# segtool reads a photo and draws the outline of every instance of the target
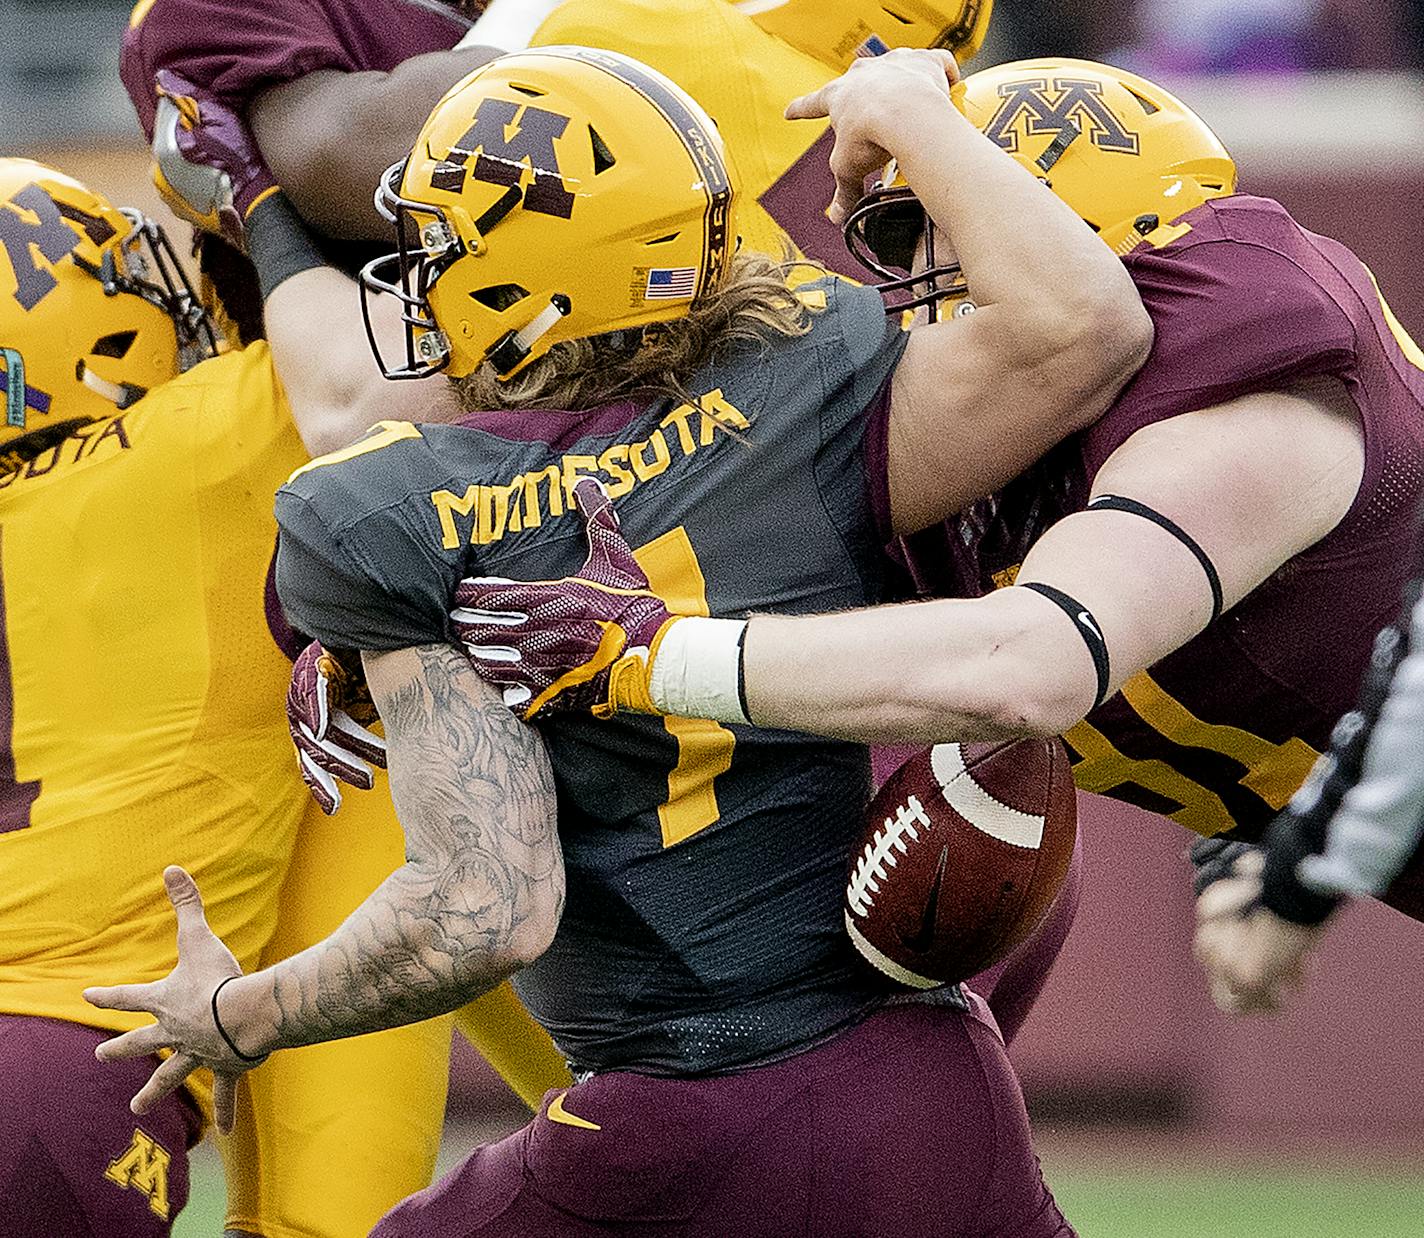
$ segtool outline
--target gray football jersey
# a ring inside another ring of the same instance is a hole
[[[888,381],[907,339],[873,290],[824,280],[803,293],[826,304],[805,336],[726,357],[689,384],[700,405],[626,402],[584,412],[477,413],[454,425],[381,424],[365,440],[305,467],[278,494],[278,590],[292,624],[331,647],[380,650],[453,640],[448,614],[455,585],[466,574],[547,580],[578,571],[587,549],[570,491],[582,475],[601,478],[652,585],[686,611],[734,618],[754,611],[813,612],[873,604],[888,590],[863,451],[866,427],[888,400]],[[868,1013],[887,997],[887,983],[858,959],[844,932],[841,906],[847,854],[863,822],[869,775],[865,748],[791,733],[676,718],[563,716],[540,723],[556,776],[568,888],[564,917],[552,949],[515,979],[520,996],[578,1067],[683,1074],[729,1070],[791,1054]]]

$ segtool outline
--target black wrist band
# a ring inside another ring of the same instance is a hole
[[[744,622],[738,641],[738,662],[737,666],[738,682],[737,686],[739,703],[743,715],[750,724],[750,712],[748,706],[746,693],[745,660],[745,645],[749,620]]]
[[[1269,828],[1265,841],[1266,860],[1262,877],[1260,904],[1283,920],[1306,927],[1320,925],[1330,917],[1342,901],[1339,896],[1319,893],[1305,886],[1297,872],[1302,859],[1316,851],[1307,836],[1308,830],[1287,810]]]
[[[212,995],[211,1002],[212,1017],[217,1031],[233,1054],[242,1061],[250,1063],[259,1063],[267,1058],[268,1054],[250,1055],[246,1054],[241,1051],[221,1023],[218,1011],[218,997],[225,985],[240,977],[235,975],[226,978],[217,985]]]
[[[245,222],[248,255],[257,273],[260,291],[264,303],[284,281],[304,271],[328,265],[324,256],[290,201],[280,191],[268,195],[253,207]]]

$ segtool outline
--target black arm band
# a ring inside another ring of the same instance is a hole
[[[1223,592],[1218,572],[1208,555],[1196,541],[1172,520],[1153,509],[1133,499],[1114,495],[1102,495],[1088,504],[1087,510],[1113,510],[1135,515],[1148,520],[1165,530],[1185,546],[1195,557],[1206,574],[1213,601],[1211,621],[1215,621],[1221,614],[1223,609]]]
[[[291,277],[307,270],[327,266],[327,261],[293,206],[283,193],[275,192],[258,202],[245,221],[248,255],[257,273],[260,291],[264,303],[281,284]]]
[[[1036,582],[1018,586],[1038,593],[1056,604],[1069,616],[1088,649],[1092,658],[1097,678],[1096,696],[1092,708],[1096,709],[1106,698],[1110,676],[1110,663],[1107,645],[1096,620],[1089,611],[1069,595],[1051,586]]]

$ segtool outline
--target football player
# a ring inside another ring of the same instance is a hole
[[[1303,230],[1279,204],[1235,192],[1235,166],[1212,132],[1180,102],[1153,83],[1099,64],[1051,60],[1002,66],[967,78],[956,97],[962,113],[1089,223],[1122,259],[1156,325],[1152,357],[1103,417],[998,494],[897,547],[921,593],[951,598],[891,610],[808,617],[684,618],[663,630],[656,643],[604,641],[597,657],[620,666],[597,705],[602,711],[651,710],[868,740],[982,738],[1066,732],[1079,786],[1156,810],[1203,835],[1255,838],[1300,786],[1356,692],[1376,631],[1389,620],[1408,565],[1424,444],[1424,356],[1395,319],[1366,267],[1342,245]],[[522,589],[471,583],[460,595],[466,609],[510,612],[497,621],[460,624],[469,644],[498,647],[498,658],[480,655],[482,672],[523,692],[526,716],[546,705],[592,651],[568,626],[593,617],[616,625],[616,598],[570,602],[558,616],[545,607],[567,584]],[[861,187],[843,176],[839,209],[851,215],[851,240],[888,274],[929,259],[941,282],[924,297],[968,310],[977,290],[954,279],[960,266],[908,187],[892,183],[855,208]],[[1414,915],[1424,911],[1415,883],[1385,894]],[[892,497],[879,526],[888,540],[905,522]]]
[[[122,1082],[93,1063],[93,1046],[135,1020],[85,1005],[79,993],[96,972],[161,976],[172,953],[168,925],[147,915],[164,855],[182,855],[204,872],[236,956],[251,963],[284,944],[275,909],[290,859],[313,849],[336,878],[373,885],[399,857],[399,834],[379,799],[353,806],[329,824],[310,805],[292,765],[281,708],[275,706],[296,647],[267,585],[275,534],[270,494],[309,452],[347,442],[377,416],[368,401],[293,420],[264,344],[185,367],[214,351],[212,334],[159,227],[48,167],[0,159],[0,364],[6,401],[0,497],[3,563],[3,803],[0,852],[6,877],[0,950],[0,1144],[5,1150],[0,1228],[7,1235],[166,1233],[187,1197],[187,1152],[211,1107],[211,1082],[135,1121]],[[303,1233],[357,1233],[431,1175],[443,1112],[450,1026],[446,1020],[366,1042],[362,1065],[400,1076],[403,1106],[363,1116],[359,1128],[373,1143],[340,1150],[352,1180],[333,1201],[304,1208],[297,1217],[337,1218]],[[349,1120],[350,1095],[306,1108],[304,1130]],[[360,864],[345,858],[349,833],[372,839]],[[271,1168],[253,1162],[252,1192],[270,1193]],[[287,1234],[282,1213],[273,1210],[265,1235]],[[296,1060],[287,1083],[318,1067]],[[560,1063],[549,1047],[552,1081]]]
[[[1236,1012],[1279,1009],[1288,990],[1303,983],[1307,956],[1321,938],[1320,930],[1345,896],[1383,895],[1408,867],[1412,883],[1419,883],[1420,866],[1414,862],[1424,828],[1424,583],[1424,528],[1423,524],[1401,617],[1378,635],[1358,705],[1336,725],[1329,751],[1320,759],[1307,782],[1268,830],[1263,851],[1233,843],[1228,872],[1208,887],[1198,902],[1197,954],[1206,967],[1218,1006]]]
[[[471,25],[478,5],[332,0],[260,0],[234,24],[228,7],[205,0],[148,0],[135,9],[123,44],[122,75],[146,131],[152,136],[161,96],[152,88],[158,71],[178,75],[170,93],[187,103],[199,91],[250,116],[260,147],[302,213],[326,232],[353,239],[374,234],[369,185],[399,155],[447,85],[503,47],[522,46],[552,11],[536,38],[546,43],[594,39],[635,51],[694,89],[736,133],[745,175],[756,186],[770,185],[800,158],[816,135],[775,123],[786,95],[819,85],[862,44],[939,40],[969,56],[981,42],[992,4],[986,0],[921,5],[912,22],[884,29],[885,15],[876,5],[786,3],[749,19],[721,0],[635,0],[621,4],[495,2]],[[363,1058],[366,1040],[283,1056],[246,1082],[247,1120],[222,1144],[229,1169],[229,1220],[235,1225],[272,1235],[356,1230],[361,1198],[350,1205],[317,1185],[334,1165],[347,1165],[351,1179],[384,1191],[390,1176],[350,1169],[349,1149],[382,1146],[374,1130],[362,1135],[341,1113],[403,1111],[394,1097],[403,1073]],[[342,830],[339,866],[328,851],[332,828],[314,821],[304,830],[284,890],[276,934],[264,959],[275,961],[322,937],[394,864],[389,830]],[[551,1047],[503,989],[458,1014],[458,1027],[527,1100],[560,1080]],[[241,257],[210,232],[200,241],[201,266],[217,286],[233,337],[246,341],[263,335],[257,290]],[[175,180],[165,196],[181,213],[243,242],[239,218],[266,181],[233,204],[216,184],[195,188],[191,172],[176,159],[176,124],[164,168]],[[741,228],[750,241],[780,253],[787,241],[770,217],[751,204]],[[763,26],[794,32],[802,50],[793,50]],[[824,156],[802,167],[824,179]],[[210,199],[185,210],[182,192]],[[426,1129],[416,1141],[428,1151],[434,1136]],[[787,177],[780,188],[784,198],[800,181]],[[1011,1030],[1018,1022],[1006,1005],[1003,1026]],[[689,55],[693,48],[716,48],[717,55]],[[405,1106],[412,1131],[419,1126],[413,1107]]]
[[[152,137],[159,97],[152,85],[160,69],[181,79],[171,94],[200,93],[249,115],[262,152],[301,212],[327,233],[350,238],[374,235],[369,184],[406,149],[417,127],[449,83],[490,57],[494,48],[541,42],[597,41],[642,55],[692,89],[734,133],[745,178],[757,191],[777,180],[782,202],[799,193],[819,213],[825,158],[798,161],[817,136],[776,122],[786,95],[819,86],[863,44],[937,40],[969,56],[982,40],[992,5],[988,0],[925,4],[891,30],[877,5],[791,1],[748,18],[721,0],[651,0],[489,5],[472,25],[445,6],[397,0],[358,4],[348,0],[266,0],[246,7],[240,24],[208,0],[151,0],[135,9],[123,49],[122,74],[145,129]],[[333,1110],[357,1094],[361,1113],[400,1108],[393,1098],[401,1073],[361,1060],[366,1040],[283,1056],[248,1081],[252,1115],[223,1145],[229,1168],[229,1216],[232,1223],[273,1235],[354,1227],[336,1196],[320,1189],[316,1182],[353,1147],[378,1147],[381,1139],[361,1136]],[[324,850],[330,827],[314,823],[305,830],[285,887],[276,937],[264,958],[273,962],[322,937],[393,865],[389,832],[343,830],[340,868]],[[459,1013],[458,1027],[528,1100],[558,1080],[546,1036],[530,1036],[527,1058],[517,1045],[528,1021],[503,989]],[[201,255],[243,340],[263,334],[255,286],[235,252],[210,234],[203,237]],[[176,127],[164,166],[175,181],[166,196],[182,212],[241,240],[240,216],[265,181],[233,204],[210,182],[205,210],[183,209],[179,189],[196,196],[191,170],[176,162]],[[769,216],[750,203],[740,230],[750,243],[781,253],[786,238]],[[1018,1023],[1009,984],[999,1011],[1008,1035]],[[809,175],[816,187],[808,197],[797,188]],[[356,1181],[381,1182],[379,1174],[351,1174]],[[1072,902],[1065,899],[1058,918],[1071,920]],[[793,32],[796,51],[776,36]],[[324,1131],[327,1144],[314,1142],[312,1129]]]
[[[553,1098],[525,1131],[476,1154],[444,1189],[401,1206],[379,1232],[589,1233],[654,1221],[695,1233],[784,1233],[789,1217],[817,1232],[1067,1234],[1034,1164],[1018,1087],[986,1016],[957,989],[898,1006],[882,977],[860,964],[839,926],[839,886],[868,786],[865,748],[717,724],[563,717],[541,732],[559,785],[559,838],[535,732],[508,729],[500,700],[450,644],[449,594],[471,568],[546,575],[574,566],[581,544],[574,503],[612,513],[580,477],[603,476],[643,547],[643,563],[689,604],[712,610],[868,601],[886,588],[872,515],[874,441],[884,443],[903,527],[939,518],[1015,471],[1068,428],[1100,413],[1147,351],[1146,319],[1118,262],[1071,213],[958,117],[948,100],[952,57],[900,51],[859,65],[803,106],[837,124],[835,163],[848,177],[896,153],[982,283],[978,314],[904,333],[874,292],[828,279],[793,292],[765,256],[735,253],[735,184],[714,125],[685,92],[644,66],[610,52],[568,47],[505,57],[471,75],[438,105],[409,158],[382,182],[400,251],[362,274],[365,287],[400,297],[411,331],[389,375],[451,374],[470,415],[458,425],[395,423],[298,473],[281,496],[279,588],[292,619],[334,649],[358,649],[386,730],[393,793],[409,834],[410,860],[328,940],[270,970],[239,977],[198,922],[192,881],[170,869],[186,948],[177,970],[160,985],[91,993],[96,1002],[154,1011],[159,1023],[111,1042],[105,1057],[176,1049],[137,1101],[141,1109],[202,1062],[231,1075],[266,1051],[434,1014],[518,967],[520,995],[589,1078]],[[356,329],[356,290],[312,248],[279,193],[248,215],[248,243],[268,286],[268,332],[284,330],[278,303]],[[350,379],[308,353],[288,378],[291,398],[319,402]],[[497,152],[519,134],[534,147],[514,177]],[[1036,294],[1045,281],[1066,287],[1053,305]],[[1029,212],[1038,224],[1031,244],[1017,233]],[[884,123],[894,98],[908,104],[897,124]],[[972,445],[980,478],[959,467]]]

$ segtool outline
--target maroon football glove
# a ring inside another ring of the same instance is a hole
[[[622,710],[656,714],[648,683],[652,662],[662,636],[677,619],[651,587],[622,534],[610,499],[599,483],[587,477],[573,491],[589,544],[589,554],[578,575],[553,581],[520,582],[497,578],[466,578],[457,585],[451,619],[473,665],[483,678],[505,688],[505,702],[526,721],[545,710],[588,711],[605,718]]]
[[[330,816],[342,802],[337,780],[367,791],[375,784],[371,765],[386,768],[385,742],[367,728],[379,718],[359,668],[352,670],[315,640],[303,651],[294,664],[286,705],[290,733],[297,751],[301,775],[322,811]]]
[[[186,79],[169,70],[159,70],[155,80],[158,101],[153,142],[155,185],[176,214],[206,231],[216,233],[240,249],[245,249],[245,221],[254,204],[278,188],[243,117]]]

